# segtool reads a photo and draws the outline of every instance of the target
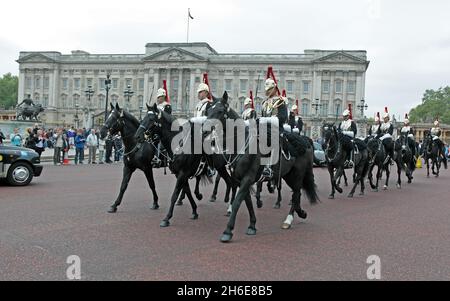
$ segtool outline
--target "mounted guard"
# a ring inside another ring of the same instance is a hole
[[[254,104],[253,95],[252,91],[250,91],[250,97],[246,98],[244,101],[244,109],[242,113],[242,119],[246,120],[255,119],[256,119],[256,112],[254,108]]]
[[[288,119],[288,111],[286,103],[287,103],[286,98],[282,97],[279,90],[276,79],[274,75],[272,67],[269,67],[268,70],[265,83],[265,92],[267,99],[263,102],[262,107],[262,117],[276,117],[278,118],[280,137],[282,134],[284,125]],[[273,156],[272,154],[271,156],[269,165],[266,165],[262,173],[262,176],[267,179],[272,179],[273,175],[272,168],[271,168]],[[283,139],[280,139],[281,144]]]
[[[342,120],[338,127],[338,130],[341,134],[341,139],[343,147],[346,151],[347,156],[344,164],[344,168],[353,168],[354,164],[353,159],[354,140],[357,134],[357,128],[356,124],[352,119],[352,108],[350,103],[348,109],[344,110],[343,114],[343,122]],[[358,151],[356,149],[356,154]]]
[[[394,155],[394,143],[393,136],[394,128],[390,121],[390,117],[387,106],[386,108],[385,106],[385,111],[383,117],[384,121],[380,127],[379,134],[378,132],[377,138],[379,138],[382,142],[384,146],[387,153],[387,155],[386,159],[384,163],[385,164],[389,163],[389,164],[393,165]]]
[[[404,124],[401,130],[401,134],[406,135],[408,138],[408,145],[412,152],[414,158],[415,158],[417,153],[416,148],[415,136],[415,132],[413,128],[411,128],[408,114],[405,114],[405,117]]]
[[[430,133],[434,142],[438,145],[439,151],[439,155],[441,156],[441,160],[443,161],[445,169],[447,169],[447,160],[445,156],[444,144],[440,138],[442,133],[440,126],[439,120],[437,117],[436,120],[434,122],[434,127],[430,129]]]
[[[168,93],[166,80],[163,80],[163,87],[158,89],[156,97],[157,97],[157,101],[156,101],[158,109],[167,113],[170,114],[172,113],[172,109],[170,103],[170,99]],[[157,151],[152,161],[152,165],[154,168],[167,167],[168,162],[165,160],[167,152],[160,142],[161,136],[160,138],[156,133],[153,138],[152,136],[153,142],[157,147]]]

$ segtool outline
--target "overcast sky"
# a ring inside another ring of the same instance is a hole
[[[190,7],[194,18],[191,22],[190,42],[207,42],[219,52],[252,52],[301,53],[306,49],[330,49],[367,50],[368,58],[371,62],[366,77],[366,99],[369,105],[368,116],[388,105],[393,114],[402,115],[420,102],[425,89],[435,89],[450,84],[450,1],[446,0],[298,0],[294,1],[280,0],[180,0],[160,1],[138,0],[79,0],[75,1],[55,0],[24,0],[20,1],[2,1],[0,23],[0,75],[9,72],[18,75],[18,65],[15,61],[21,51],[57,51],[69,54],[71,50],[80,49],[93,53],[143,53],[146,42],[186,42],[187,7]]]

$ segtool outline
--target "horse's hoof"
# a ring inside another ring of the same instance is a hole
[[[231,216],[231,212],[227,212],[225,215],[226,217],[230,217]]]
[[[333,195],[329,195],[328,199],[329,198],[330,199],[334,199],[336,197]]]
[[[257,201],[257,208],[260,209],[263,207],[263,202],[261,201]]]
[[[383,188],[383,190],[388,190],[388,186],[385,185]]]
[[[286,230],[290,229],[291,228],[291,224],[285,223],[283,223],[281,227],[281,229]]]
[[[348,196],[348,198],[353,198],[354,194],[353,196],[353,193],[349,193]]]
[[[194,214],[191,216],[191,220],[197,220],[199,216],[198,214]]]
[[[359,194],[360,196],[364,196],[366,194],[364,192],[360,192]]]
[[[307,214],[306,211],[302,210],[299,211],[301,212],[297,211],[298,216],[302,219],[306,219],[307,218]]]
[[[221,242],[226,243],[231,241],[233,234],[223,234],[221,238],[220,239]]]
[[[411,184],[412,182],[412,180],[408,180],[408,184]]]
[[[116,207],[112,207],[106,212],[111,213],[116,213],[117,212],[117,208]]]
[[[158,210],[159,209],[159,205],[158,204],[154,204],[151,208],[151,210]]]
[[[280,207],[280,204],[276,204],[272,207],[275,209],[280,209],[281,205]]]
[[[399,184],[396,185],[397,189],[401,189],[401,185]]]
[[[200,201],[203,199],[203,195],[201,194],[197,194],[199,195],[196,195],[197,200]]]
[[[170,222],[165,220],[164,220],[160,223],[160,227],[165,228],[165,227],[169,227],[170,226]]]
[[[216,198],[215,197],[211,197],[209,201],[210,202],[215,202],[216,200]],[[228,201],[224,202],[227,203],[227,202]]]
[[[249,227],[246,232],[246,236],[247,235],[251,236],[256,235],[256,229],[254,228]]]
[[[346,187],[348,187],[348,183],[347,182],[343,185]]]
[[[176,206],[182,206],[183,204],[183,202],[182,201],[178,201],[176,204]]]
[[[340,187],[336,187],[336,191],[338,191],[341,195],[343,193],[343,189]]]

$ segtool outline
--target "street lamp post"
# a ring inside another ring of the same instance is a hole
[[[76,111],[75,117],[76,125],[77,130],[79,127],[79,118],[78,113],[79,105],[77,102],[75,105]]]
[[[139,120],[142,121],[142,113],[143,107],[142,103],[139,107],[140,112],[139,115]]]
[[[107,77],[107,79],[105,81],[106,97],[105,106],[105,111],[104,122],[106,122],[108,115],[108,113],[109,91],[111,87],[111,82],[110,75],[108,72]]]
[[[368,105],[366,104],[364,99],[362,99],[360,103],[357,107],[360,111],[361,113],[361,117],[364,117],[364,110],[367,110],[368,109]]]
[[[94,90],[93,90],[91,85],[89,85],[87,89],[86,91],[85,89],[85,94],[87,98],[88,102],[86,103],[86,107],[89,107],[91,103],[91,98],[94,94]],[[88,113],[91,111],[88,109],[87,113]],[[90,121],[88,120],[90,119],[86,120],[86,122]],[[85,126],[87,126],[86,123]]]
[[[128,110],[129,102],[130,104],[130,99],[133,95],[134,93],[131,89],[131,85],[127,85],[127,89],[124,91],[124,95],[127,99],[127,103],[126,107]]]
[[[312,107],[316,108],[315,109],[315,114],[317,117],[318,113],[318,109],[323,106],[322,105],[322,104],[319,103],[319,99],[316,99],[316,102],[312,104]]]

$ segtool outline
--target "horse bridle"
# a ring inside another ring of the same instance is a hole
[[[333,158],[331,160],[329,156],[328,157],[329,150],[333,149],[338,148],[339,139],[338,138],[335,134],[335,127],[330,125],[327,125],[323,128],[327,131],[330,130],[330,138],[328,139],[326,139],[326,143],[325,156],[328,162],[333,162],[336,158],[338,153],[337,149]],[[332,136],[335,136],[336,140],[336,145],[331,146],[330,143]]]
[[[114,123],[113,125],[107,125],[107,119],[103,125],[107,130],[108,128],[108,137],[112,136],[111,135],[111,130],[113,130],[115,132],[121,131],[119,127],[124,125],[123,119],[123,115],[121,114]]]
[[[153,124],[151,127],[147,128],[141,124],[140,123],[139,128],[142,128],[144,131],[144,135],[148,137],[151,137],[151,135],[153,131],[156,127],[161,127],[161,123],[159,121],[159,117]],[[156,116],[155,112],[151,111],[150,111],[146,114],[155,114]],[[150,138],[149,138],[145,140],[149,140]]]

